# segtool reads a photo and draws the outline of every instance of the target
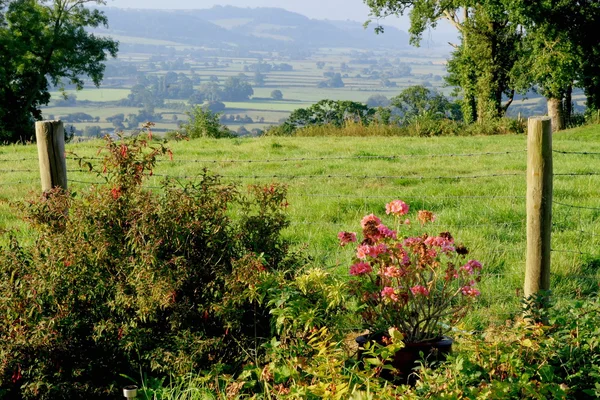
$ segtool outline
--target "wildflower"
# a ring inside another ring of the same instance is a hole
[[[381,233],[378,227],[381,225],[381,220],[373,214],[364,217],[361,222],[361,225],[363,229],[364,243],[370,244],[374,244],[384,237]]]
[[[367,263],[363,262],[359,262],[359,263],[352,265],[350,269],[350,275],[357,276],[363,275],[372,272],[372,267]]]
[[[410,237],[406,239],[405,239],[403,243],[401,244],[405,247],[413,247],[423,242],[423,239],[420,237]]]
[[[358,241],[357,240],[356,233],[352,232],[344,232],[344,231],[338,233],[338,238],[340,241],[340,246],[344,246],[349,243]]]
[[[459,277],[458,272],[451,263],[446,270],[445,279],[447,281],[451,281],[452,279],[456,279]]]
[[[359,245],[357,248],[357,252],[356,254],[357,258],[364,260],[368,256],[374,258],[378,257],[379,255],[388,251],[388,247],[384,244],[374,245],[375,246],[367,245]]]
[[[393,301],[396,302],[398,301],[398,297],[395,292],[395,290],[391,287],[384,287],[382,291],[381,292],[381,297],[384,299],[388,299]]]
[[[379,256],[379,255],[387,252],[388,251],[388,247],[384,244],[380,244],[376,246],[369,246],[368,253],[369,256],[375,258]]]
[[[453,239],[449,239],[443,236],[430,236],[424,240],[424,243],[429,246],[434,246],[440,248],[441,252],[446,253],[454,252],[455,248],[453,245]]]
[[[469,275],[473,274],[475,270],[481,270],[482,266],[481,263],[475,260],[469,260],[466,264],[461,267],[461,270],[466,271]]]
[[[374,223],[375,226],[379,226],[377,225],[381,224],[381,220],[376,216],[373,214],[372,214],[365,216],[361,221],[361,226],[362,228],[366,228],[370,223]]]
[[[397,237],[397,232],[392,230],[383,224],[378,224],[377,228],[379,232],[382,237],[396,239]]]
[[[434,222],[436,218],[436,217],[432,212],[425,210],[419,210],[418,213],[417,218],[421,224],[422,225],[423,225],[428,222]]]
[[[386,267],[383,267],[382,269],[384,276],[392,278],[399,278],[405,276],[407,273],[407,271],[403,269],[395,267],[396,266],[390,266]]]
[[[366,245],[359,245],[357,248],[356,258],[364,260],[365,259],[366,259],[368,252],[368,250],[370,246]]]
[[[406,215],[407,214],[409,210],[409,206],[407,204],[400,200],[395,200],[385,205],[387,206],[386,207],[386,213],[388,214],[392,214],[396,216]]]
[[[468,284],[461,288],[461,292],[464,296],[471,297],[476,297],[480,295],[480,291],[473,287],[474,283],[476,282],[472,281]]]
[[[415,296],[419,295],[428,296],[429,294],[429,290],[423,286],[421,285],[416,285],[410,289],[413,295]]]

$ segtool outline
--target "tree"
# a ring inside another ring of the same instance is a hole
[[[432,91],[423,86],[413,86],[404,90],[397,96],[391,99],[391,103],[392,107],[396,108],[402,117],[402,123],[409,123],[412,118],[419,116],[426,116],[435,119],[444,118],[461,119],[460,112],[453,105],[443,94]]]
[[[102,130],[100,126],[85,126],[83,133],[83,136],[89,137],[93,137],[98,138],[102,136]]]
[[[325,99],[307,108],[302,108],[295,110],[285,122],[286,126],[292,129],[313,125],[322,125],[331,124],[339,127],[343,125],[345,121],[350,120],[359,121],[367,125],[371,122],[375,113],[374,109],[370,108],[364,104],[351,101],[336,101]]]
[[[220,113],[226,110],[226,105],[223,103],[219,101],[211,101],[201,107],[204,108],[202,109],[209,110],[214,113]]]
[[[105,67],[104,63],[108,56],[116,57],[119,44],[111,39],[94,35],[86,29],[107,26],[107,19],[101,11],[86,6],[93,4],[104,4],[103,0],[2,0],[0,4],[0,92],[0,140],[13,142],[33,135],[33,122],[42,118],[41,106],[48,104],[50,97],[49,89],[51,85],[60,87],[66,83],[75,85],[78,90],[84,86],[84,76],[90,79],[98,87],[103,77]]]
[[[228,129],[226,127],[222,126],[219,120],[220,114],[218,113],[214,113],[207,109],[206,110],[199,106],[193,106],[191,110],[185,114],[189,117],[188,122],[182,126],[183,131],[188,137],[193,138],[207,137],[214,138],[223,138],[232,136]]]
[[[113,124],[113,125],[117,130],[121,130],[125,129],[124,123],[125,119],[125,114],[121,113],[106,118],[106,121]]]
[[[514,98],[515,91],[526,91],[526,85],[516,85],[523,82],[513,78],[514,67],[519,57],[522,32],[507,10],[514,8],[513,0],[486,0],[478,3],[468,0],[364,0],[371,10],[371,15],[377,19],[390,15],[399,15],[409,12],[411,24],[409,31],[411,43],[418,46],[424,31],[431,27],[435,27],[440,19],[445,19],[459,30],[461,43],[456,45],[448,66],[449,73],[448,82],[458,88],[458,93],[462,95],[462,107],[466,122],[502,116]],[[508,98],[507,104],[502,104],[503,95]],[[383,28],[378,26],[375,31],[383,33]]]
[[[521,74],[529,80],[547,99],[548,114],[552,119],[553,131],[564,129],[572,111],[572,103],[571,94],[575,83],[583,87],[588,101],[588,107],[595,108],[600,106],[597,95],[600,91],[600,80],[598,76],[600,69],[600,35],[597,31],[597,27],[600,22],[600,6],[597,1],[587,0],[566,0],[558,2],[549,2],[537,0],[527,1],[521,0],[514,13],[516,18],[525,28],[528,33],[525,39],[526,50],[521,62]]]
[[[265,75],[260,72],[261,71],[256,71],[254,74],[254,79],[253,77],[254,85],[257,87],[263,87],[265,84]]]
[[[281,90],[273,90],[270,95],[271,95],[271,99],[272,98],[275,100],[282,100],[283,98],[283,94]]]
[[[238,77],[229,77],[226,81],[223,88],[222,95],[222,100],[229,101],[245,101],[249,99],[254,93],[253,89],[249,83],[241,81]]]
[[[329,78],[327,80],[319,82],[317,86],[320,88],[340,88],[345,86],[340,73],[327,72],[323,74],[325,75],[324,76]]]
[[[325,65],[325,62],[321,61],[317,61],[319,62],[316,62],[316,65],[318,69],[323,69]]]
[[[385,96],[380,94],[376,94],[371,96],[370,96],[366,102],[367,106],[374,108],[379,107],[388,107],[391,103],[389,99]]]
[[[429,27],[434,27],[439,19],[445,18],[459,30],[461,40],[448,63],[448,83],[458,87],[463,99],[463,111],[466,122],[502,116],[510,105],[516,92],[523,94],[533,88],[547,98],[548,112],[553,121],[553,129],[559,130],[563,128],[572,111],[572,91],[575,84],[583,88],[587,98],[588,106],[594,109],[600,107],[600,32],[597,28],[600,23],[600,3],[595,0],[486,0],[478,2],[465,0],[364,0],[371,9],[371,15],[377,19],[390,15],[398,15],[410,11],[411,27],[411,42],[418,45],[422,33]],[[505,104],[501,103],[503,95],[509,99]]]

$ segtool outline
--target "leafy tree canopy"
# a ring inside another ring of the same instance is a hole
[[[86,7],[87,5],[104,4],[103,0],[0,0],[0,98],[0,140],[13,142],[31,137],[33,130],[33,122],[42,118],[40,107],[49,103],[51,85],[60,87],[66,83],[75,85],[79,90],[84,86],[84,76],[98,86],[102,80],[105,67],[103,63],[109,55],[116,58],[118,43],[108,38],[97,37],[85,29],[101,26],[107,26],[107,19],[101,11]]]
[[[301,108],[294,111],[285,123],[291,125],[294,129],[306,126],[332,124],[336,126],[342,126],[347,119],[359,120],[366,124],[370,123],[375,113],[374,109],[370,108],[364,104],[351,101],[322,100],[317,103],[307,108]]]

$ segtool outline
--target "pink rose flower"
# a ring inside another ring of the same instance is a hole
[[[461,267],[461,270],[465,271],[470,275],[472,275],[475,271],[476,270],[481,270],[482,266],[478,261],[474,260],[469,260],[466,264]]]
[[[397,232],[392,230],[383,224],[378,224],[377,228],[381,236],[384,237],[394,239],[398,238],[397,237]]]
[[[409,207],[407,204],[400,200],[395,200],[385,205],[387,206],[386,207],[386,213],[388,214],[392,214],[396,216],[406,215],[409,211]]]
[[[381,292],[381,297],[384,299],[388,299],[393,301],[396,302],[398,301],[398,297],[395,291],[392,287],[384,287],[384,288]]]
[[[391,266],[387,267],[383,267],[382,269],[384,276],[392,278],[398,278],[403,276],[406,275],[406,271],[402,269],[398,268],[394,266]]]
[[[359,263],[352,265],[350,269],[350,275],[354,276],[358,276],[366,274],[372,272],[372,268],[370,264],[363,262],[359,262]]]
[[[349,243],[358,241],[357,240],[356,233],[352,232],[339,232],[338,234],[338,238],[340,241],[340,245],[343,246],[347,245]]]
[[[421,285],[416,285],[410,289],[413,295],[415,296],[419,295],[428,296],[429,294],[429,290],[423,286]]]
[[[381,224],[381,220],[376,216],[373,214],[372,214],[365,216],[361,221],[361,227],[364,228],[366,227],[369,222],[373,223],[377,226]]]
[[[357,251],[356,256],[357,258],[362,260],[366,259],[367,256],[369,251],[370,246],[366,245],[360,245],[357,247]]]
[[[461,292],[464,296],[471,297],[476,297],[480,295],[480,291],[473,287],[472,285],[476,284],[475,283],[474,281],[471,281],[470,284],[465,286],[461,288]]]

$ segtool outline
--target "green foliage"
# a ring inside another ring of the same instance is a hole
[[[423,117],[430,120],[440,120],[444,118],[460,121],[462,116],[456,104],[452,103],[442,94],[431,90],[423,86],[412,86],[402,91],[398,96],[391,99],[391,104],[392,110],[400,114],[399,121],[401,125],[407,125],[411,123],[414,118]]]
[[[562,113],[568,121],[571,111],[571,92],[574,84],[584,89],[588,105],[594,109],[599,108],[600,81],[597,77],[600,66],[597,55],[600,48],[600,36],[595,28],[600,20],[600,7],[597,1],[581,1],[569,0],[557,2],[540,0],[528,1],[489,0],[484,2],[421,0],[411,2],[399,0],[365,0],[375,18],[409,13],[411,24],[409,31],[412,44],[418,45],[424,32],[444,18],[458,29],[461,42],[457,44],[448,65],[448,83],[456,87],[462,98],[463,113],[466,122],[483,121],[504,116],[516,93],[523,93],[532,88],[540,89],[543,95],[554,101],[548,111],[557,129],[563,129]],[[509,100],[502,105],[503,95]],[[384,30],[380,27],[376,27],[378,33]]]
[[[157,156],[171,152],[162,145],[151,146],[142,136],[116,142],[108,139],[104,148],[103,167],[97,172],[107,184],[95,186],[80,196],[55,190],[29,203],[26,208],[28,220],[37,234],[35,244],[25,246],[10,238],[8,246],[0,248],[0,308],[4,311],[0,325],[0,389],[8,398],[41,399],[80,398],[120,398],[121,374],[133,376],[141,369],[157,374],[174,373],[180,375],[192,369],[203,369],[216,363],[226,363],[233,371],[243,361],[258,355],[244,353],[244,349],[259,347],[264,337],[270,337],[271,317],[263,299],[271,283],[282,284],[284,277],[276,271],[296,265],[279,233],[287,224],[282,208],[285,204],[285,188],[280,186],[256,187],[244,197],[232,185],[225,185],[205,171],[196,182],[181,186],[166,182],[158,192],[142,188],[143,180],[152,173]],[[81,166],[92,165],[82,159]]]
[[[321,100],[312,106],[295,110],[290,116],[286,122],[294,129],[314,125],[333,125],[339,127],[343,125],[345,121],[351,120],[354,121],[359,121],[366,125],[370,123],[375,112],[376,111],[363,104],[350,101]]]
[[[509,327],[490,328],[482,336],[462,337],[460,343],[446,368],[435,371],[422,371],[421,379],[415,391],[423,398],[440,398],[451,395],[455,398],[477,399],[486,398],[520,399],[525,398],[586,399],[596,398],[600,393],[600,341],[599,337],[600,309],[597,300],[572,302],[549,310],[549,323],[532,325],[518,322]]]
[[[211,138],[227,138],[232,137],[232,133],[225,127],[220,124],[220,113],[214,113],[208,109],[196,105],[189,111],[185,113],[189,118],[188,122],[181,127],[185,136],[192,138],[208,137]]]
[[[255,93],[250,85],[250,84],[244,81],[238,77],[229,77],[225,82],[221,96],[221,100],[226,101],[246,101]]]
[[[73,84],[80,90],[83,85],[83,76],[87,76],[97,86],[101,83],[105,67],[103,63],[109,55],[115,57],[117,52],[117,43],[111,39],[89,34],[88,29],[107,25],[107,19],[101,11],[86,6],[92,4],[103,4],[101,0],[83,0],[75,3],[63,0],[46,1],[38,0],[0,2],[0,9],[0,70],[0,140],[12,142],[27,140],[33,135],[33,122],[42,118],[40,106],[48,104],[50,97],[49,89],[51,85],[64,87],[65,83]]]
[[[521,399],[525,398],[546,399],[591,399],[600,396],[600,373],[599,304],[594,300],[563,305],[549,311],[549,325],[531,325],[518,321],[502,326],[489,328],[482,334],[460,335],[447,361],[433,369],[424,364],[413,371],[419,378],[413,387],[392,384],[381,378],[382,373],[390,368],[387,363],[403,345],[401,336],[395,330],[390,331],[391,342],[386,346],[375,343],[365,345],[362,363],[357,362],[345,344],[326,328],[316,329],[294,345],[275,339],[265,344],[269,358],[264,364],[248,364],[238,376],[225,375],[218,369],[192,377],[186,375],[168,385],[156,380],[148,380],[145,393],[155,399],[185,399],[193,393],[204,394],[199,398],[258,399],[429,399]]]

